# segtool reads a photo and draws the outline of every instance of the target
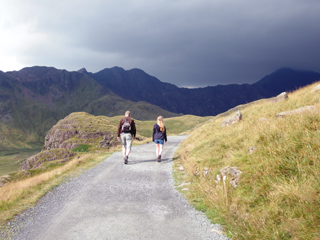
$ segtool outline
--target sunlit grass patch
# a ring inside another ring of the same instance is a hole
[[[229,236],[235,239],[320,239],[320,183],[319,179],[320,173],[319,161],[320,157],[320,93],[311,93],[311,89],[319,83],[298,90],[290,94],[287,100],[274,103],[267,99],[241,107],[242,121],[228,127],[221,127],[221,123],[228,116],[223,114],[215,117],[195,130],[181,145],[178,153],[179,165],[183,166],[183,180],[192,183],[188,191],[183,191],[196,207],[201,201],[201,208],[205,213],[211,210],[217,214],[209,218],[223,224]],[[242,173],[237,187],[232,187],[229,183],[230,177],[224,181],[217,179],[217,175],[221,175],[221,170],[228,166],[237,167]],[[315,106],[315,110],[280,118],[275,117],[277,113],[311,105]],[[256,149],[251,154],[249,149]],[[174,168],[178,167],[177,161]],[[209,169],[209,174],[204,173]]]

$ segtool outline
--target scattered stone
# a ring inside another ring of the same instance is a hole
[[[276,113],[276,117],[284,117],[292,115],[300,114],[307,111],[311,111],[315,110],[315,106],[311,106],[313,105],[309,106],[301,107],[300,108],[288,111],[281,112],[277,114]]]
[[[275,102],[282,101],[288,99],[288,96],[287,92],[282,92],[282,93],[275,97],[271,99],[271,102]]]
[[[228,118],[223,121],[221,126],[223,127],[232,125],[238,122],[242,119],[242,115],[240,111],[238,110],[234,115]]]
[[[250,146],[248,153],[251,154],[252,154],[257,151],[256,147],[252,146],[251,148]]]
[[[236,167],[230,167],[228,166],[220,170],[220,172],[223,177],[224,182],[227,178],[227,177],[231,177],[231,180],[229,181],[232,186],[235,187],[237,186],[239,182],[240,176],[243,173]]]
[[[209,169],[206,167],[204,167],[203,174],[205,176],[209,173]]]

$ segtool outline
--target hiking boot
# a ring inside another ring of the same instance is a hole
[[[126,157],[128,156],[124,157],[124,164],[127,164],[128,162],[128,157]]]
[[[159,155],[157,159],[157,162],[161,162],[161,155]]]

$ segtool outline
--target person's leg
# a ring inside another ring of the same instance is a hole
[[[128,157],[131,151],[132,143],[132,135],[130,134],[126,134],[126,143],[127,141],[126,156],[128,160]]]
[[[160,157],[160,159],[163,151],[163,144],[159,144],[159,150],[158,154]]]
[[[120,137],[121,138],[122,150],[123,155],[124,163],[127,164],[127,156],[126,158],[127,151],[126,151],[128,143],[127,144],[126,134],[121,134]]]
[[[122,149],[123,157],[127,156],[126,155],[126,147],[123,146]]]
[[[159,140],[159,148],[157,161],[160,162],[161,162],[161,156],[163,151],[164,141],[165,140]]]
[[[160,144],[156,143],[156,155],[158,158],[159,154],[159,145]]]

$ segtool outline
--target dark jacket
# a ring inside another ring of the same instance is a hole
[[[130,132],[135,138],[136,134],[136,129],[135,124],[133,119],[129,118],[130,126],[131,124],[131,130]],[[122,118],[119,122],[117,133],[117,136],[120,137],[120,135],[122,132],[122,126],[125,120],[125,118]]]
[[[164,130],[164,132],[161,132],[160,130],[160,126],[156,123],[153,127],[153,133],[152,140],[154,141],[156,139],[161,139],[167,141],[166,127]]]

